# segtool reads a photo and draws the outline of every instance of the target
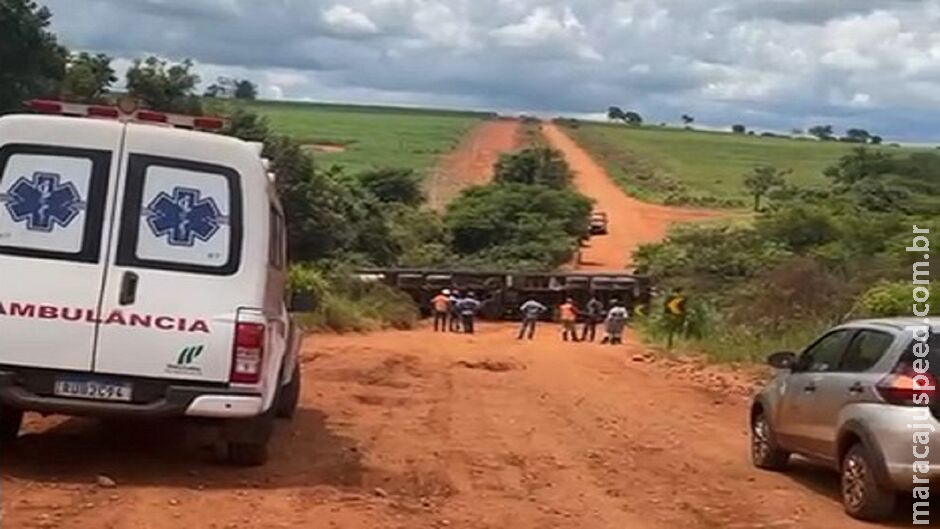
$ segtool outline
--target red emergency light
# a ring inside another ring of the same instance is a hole
[[[112,119],[129,122],[136,122],[166,125],[181,128],[200,130],[218,130],[223,128],[225,124],[223,119],[215,117],[193,116],[166,113],[145,109],[138,110],[135,108],[98,105],[91,105],[38,99],[27,101],[23,104],[29,109],[39,113],[86,117]]]

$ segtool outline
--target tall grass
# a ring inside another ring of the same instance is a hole
[[[781,351],[799,352],[826,329],[837,322],[831,322],[809,319],[792,322],[788,325],[776,327],[771,331],[772,326],[749,323],[733,323],[713,305],[703,302],[689,303],[687,315],[680,325],[676,326],[665,314],[661,298],[653,302],[650,314],[637,316],[634,326],[643,340],[651,344],[666,346],[670,330],[674,336],[672,352],[700,354],[717,363],[759,363],[764,361],[769,354]]]
[[[388,328],[409,329],[415,326],[419,318],[418,309],[407,294],[384,284],[357,280],[346,267],[326,270],[307,265],[295,265],[291,270],[291,290],[309,298],[312,306],[303,312],[295,313],[295,317],[307,331],[366,332]]]

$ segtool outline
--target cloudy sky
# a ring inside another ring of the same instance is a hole
[[[639,111],[649,121],[677,121],[682,112],[694,114],[700,123],[724,127],[737,122],[760,128],[783,130],[820,123],[862,127],[895,139],[940,141],[940,0],[41,0],[54,11],[54,30],[73,48],[107,52],[125,61],[146,54],[195,59],[205,80],[223,74],[247,77],[259,83],[263,97],[455,107],[576,115],[603,112],[611,103]]]

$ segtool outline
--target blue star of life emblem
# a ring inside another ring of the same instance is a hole
[[[167,242],[173,246],[192,247],[197,240],[205,242],[209,241],[227,221],[220,211],[215,201],[211,197],[201,198],[200,190],[184,187],[175,187],[171,193],[161,192],[151,201],[144,212],[149,227],[157,237],[166,237]]]
[[[71,224],[85,207],[77,188],[72,182],[62,182],[60,174],[36,171],[31,177],[21,177],[15,181],[5,194],[0,194],[0,202],[5,203],[5,208],[15,222],[25,222],[27,230],[50,233],[56,226],[64,228]]]

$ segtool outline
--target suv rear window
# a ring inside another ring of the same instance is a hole
[[[112,152],[106,151],[35,145],[8,145],[0,148],[0,254],[28,257],[96,263],[100,258],[101,235]]]
[[[118,265],[125,266],[230,276],[238,270],[242,240],[242,198],[239,174],[230,168],[198,162],[133,154],[129,160],[118,251]]]

